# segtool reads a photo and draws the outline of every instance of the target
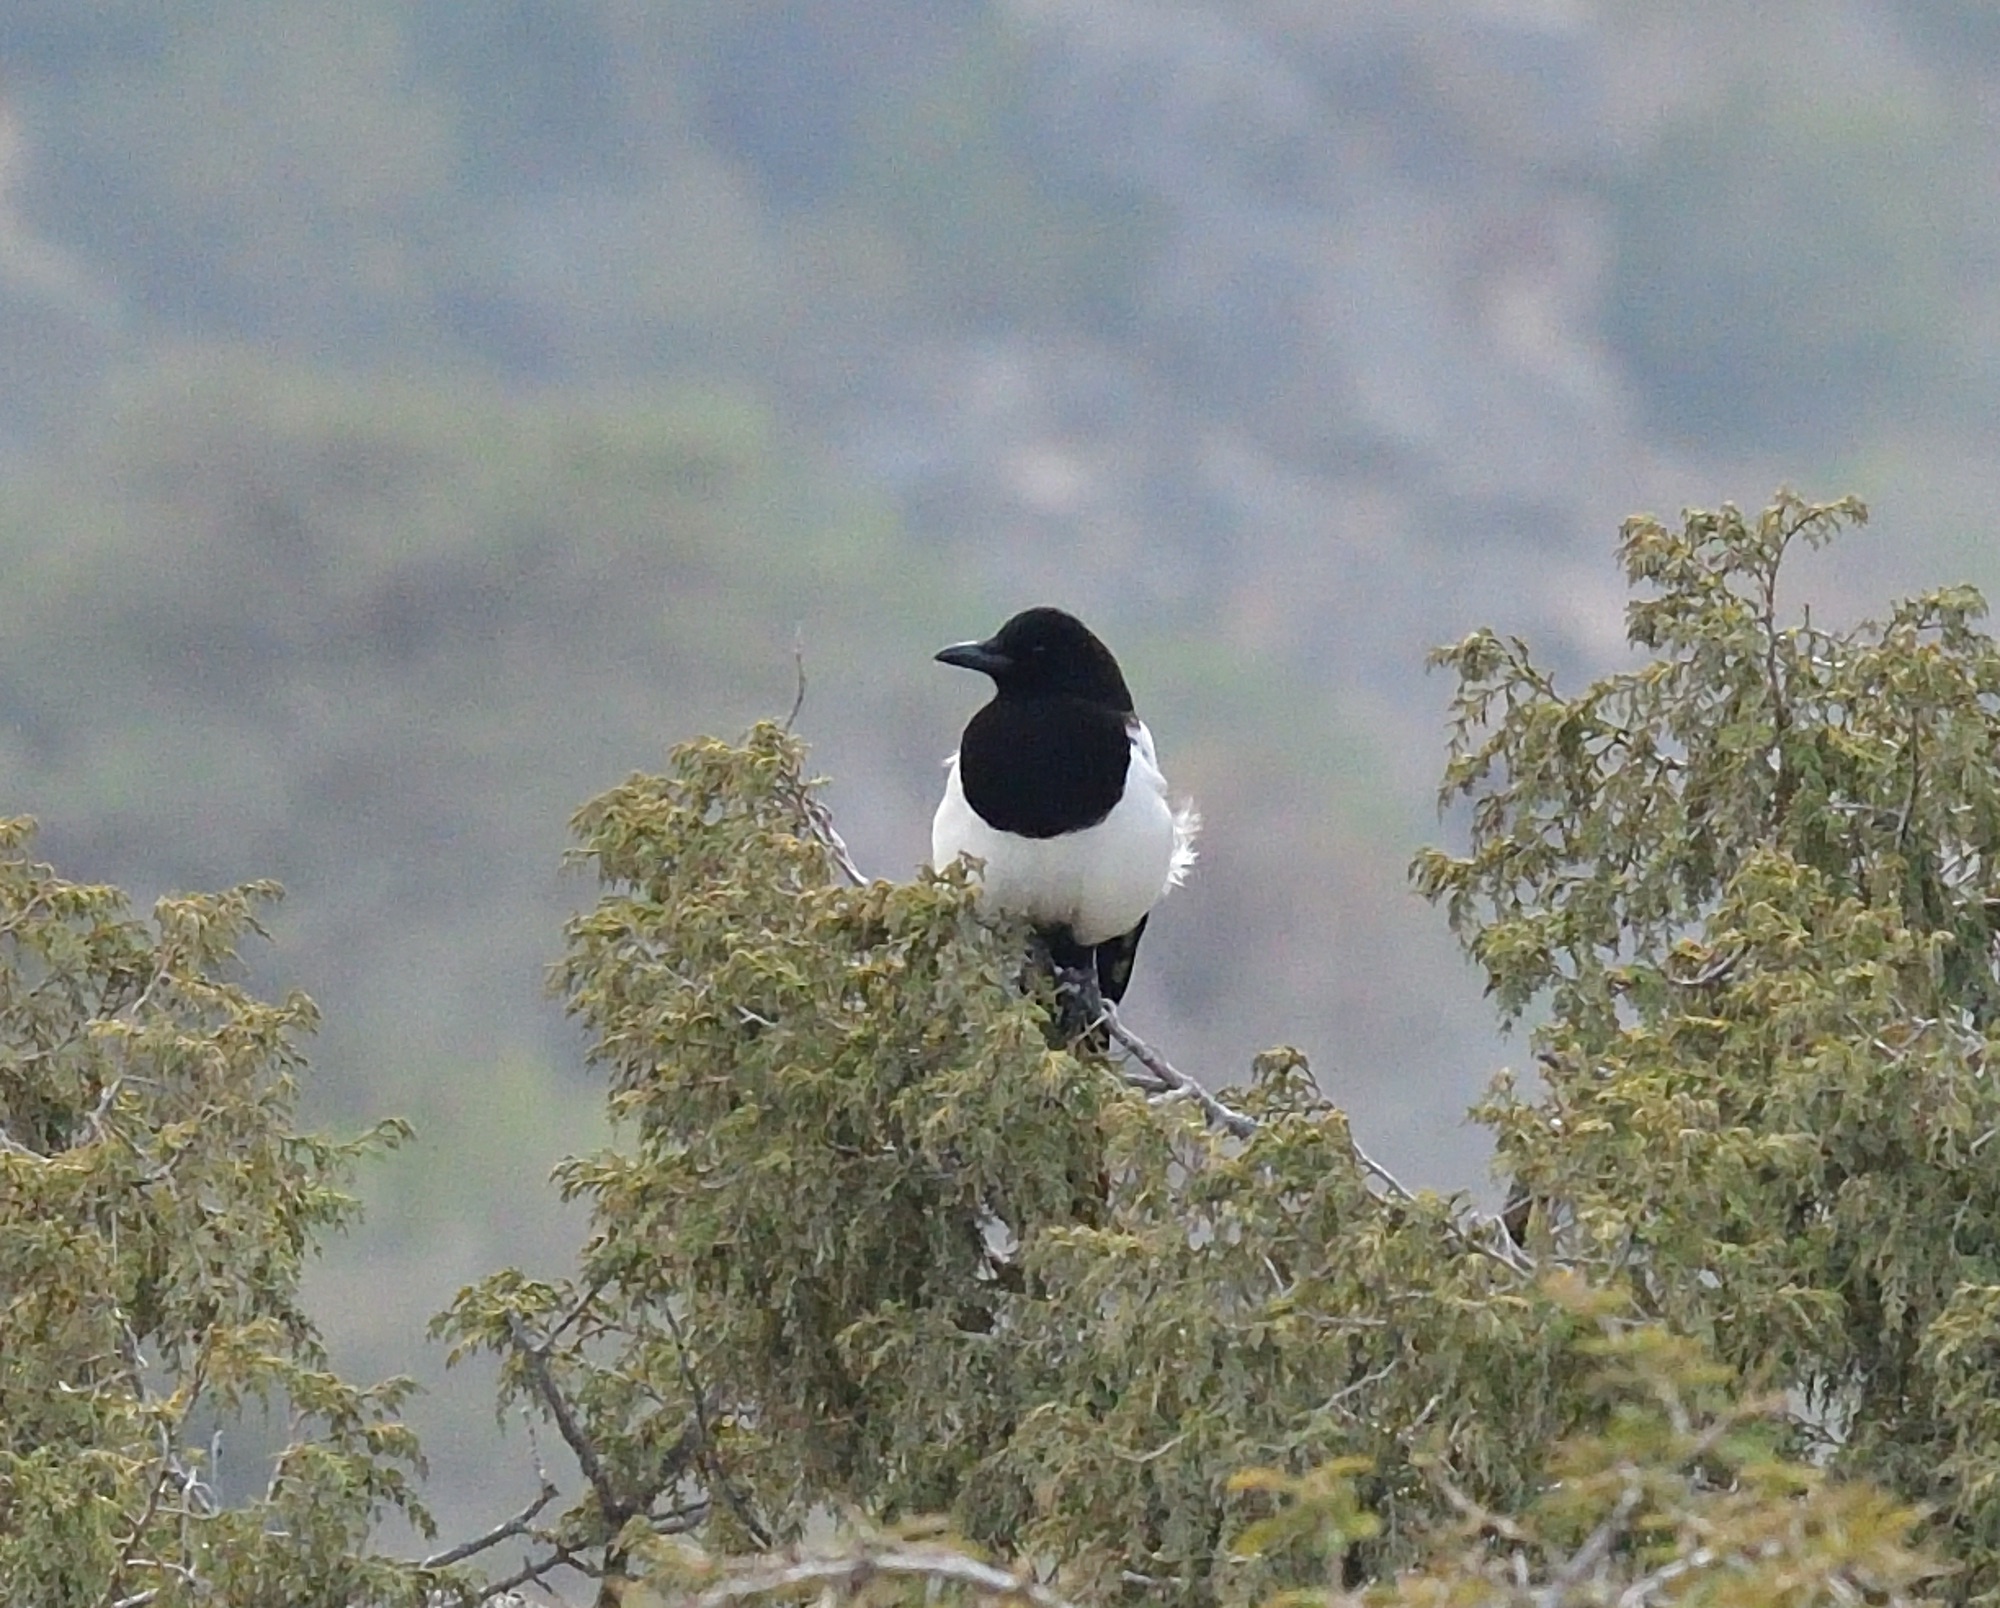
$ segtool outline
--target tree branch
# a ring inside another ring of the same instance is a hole
[[[1643,1493],[1636,1484],[1628,1483],[1611,1513],[1604,1518],[1559,1570],[1546,1587],[1536,1593],[1537,1608],[1560,1608],[1574,1588],[1601,1563],[1624,1533],[1631,1516],[1641,1503]],[[1628,1481],[1636,1477],[1627,1470]]]
[[[792,649],[796,680],[796,689],[794,699],[782,728],[788,735],[792,730],[806,700],[807,685],[802,646],[802,624],[795,629]]]
[[[1174,1093],[1194,1100],[1211,1122],[1238,1138],[1250,1138],[1262,1126],[1253,1118],[1226,1105],[1197,1081],[1177,1069],[1162,1055],[1123,1023],[1114,1004],[1108,1000],[1103,1002],[1102,1022],[1113,1039],[1122,1046],[1161,1084]]]
[[[795,801],[807,826],[808,834],[825,848],[839,871],[856,887],[865,886],[869,880],[858,867],[847,845],[835,826],[827,806],[802,784],[796,791]]]
[[[1708,1546],[1701,1546],[1636,1580],[1623,1591],[1617,1600],[1617,1608],[1639,1608],[1658,1590],[1685,1574],[1710,1567],[1716,1560],[1716,1553]]]
[[[692,1598],[691,1608],[729,1608],[733,1604],[810,1585],[820,1585],[852,1596],[878,1576],[903,1577],[968,1587],[984,1596],[1019,1600],[1038,1608],[1072,1608],[1068,1601],[1027,1576],[1010,1572],[947,1548],[924,1547],[854,1554],[844,1557],[799,1559],[767,1568],[743,1571]]]
[[[424,1558],[419,1567],[429,1570],[446,1568],[499,1544],[513,1536],[528,1533],[533,1520],[559,1493],[557,1487],[543,1474],[539,1493],[521,1512],[479,1536]]]
[[[1449,1229],[1462,1246],[1495,1260],[1517,1274],[1533,1274],[1535,1265],[1521,1254],[1499,1219],[1475,1212],[1472,1220],[1487,1233],[1485,1237],[1469,1231],[1454,1217]],[[1372,1158],[1350,1132],[1349,1145],[1359,1165],[1380,1183],[1391,1197],[1405,1204],[1417,1204],[1417,1196],[1404,1185],[1384,1166]]]
[[[509,1335],[525,1366],[536,1393],[547,1408],[566,1444],[571,1448],[581,1470],[595,1492],[607,1525],[614,1531],[635,1513],[633,1505],[619,1497],[589,1437],[585,1434],[554,1379],[545,1347],[533,1343],[522,1320],[512,1312],[508,1314]]]
[[[559,1568],[568,1567],[595,1578],[598,1574],[580,1552],[557,1542],[549,1556],[541,1560],[528,1560],[514,1573],[490,1583],[482,1589],[476,1601],[484,1604],[511,1592],[521,1585],[542,1582],[548,1574]]]

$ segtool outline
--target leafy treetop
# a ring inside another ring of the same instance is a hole
[[[1969,592],[1938,592],[1843,633],[1781,616],[1782,560],[1861,511],[1782,498],[1768,510],[1627,525],[1633,639],[1650,660],[1565,698],[1522,646],[1481,631],[1441,656],[1460,676],[1445,798],[1471,804],[1465,852],[1425,851],[1415,869],[1486,970],[1506,1015],[1537,1009],[1538,1091],[1500,1082],[1483,1108],[1516,1191],[1518,1238],[1462,1200],[1406,1190],[1368,1157],[1295,1050],[1268,1052],[1227,1100],[1196,1091],[1154,1051],[1122,1063],[1051,1040],[1049,998],[1021,977],[1022,932],[981,920],[961,870],[898,887],[854,873],[786,731],[695,742],[587,806],[575,823],[601,894],[571,925],[557,980],[609,1081],[613,1143],[558,1172],[591,1221],[574,1276],[545,1282],[508,1269],[463,1292],[436,1326],[455,1347],[499,1356],[503,1399],[547,1420],[577,1465],[564,1506],[553,1481],[514,1519],[419,1566],[370,1554],[368,1519],[413,1501],[393,1388],[360,1392],[327,1375],[295,1293],[299,1260],[346,1209],[333,1186],[352,1153],[290,1129],[291,1079],[306,1003],[260,1004],[225,975],[255,892],[163,903],[152,930],[23,858],[11,827],[0,875],[0,1582],[35,1603],[476,1601],[567,1567],[599,1578],[602,1604],[836,1597],[1174,1603],[1846,1604],[2000,1592],[2000,1206],[1983,1156],[2000,1122],[1989,1080],[2000,659]],[[263,1498],[222,1505],[193,1449],[202,1415],[268,1397],[300,1415]],[[527,1561],[483,1588],[458,1571],[470,1556],[520,1537]]]
[[[150,924],[132,918],[116,889],[70,883],[28,858],[30,822],[0,821],[0,1597],[40,1608],[283,1602],[305,1608],[416,1601],[431,1574],[373,1554],[368,1532],[385,1511],[428,1523],[414,1492],[417,1446],[395,1416],[405,1382],[358,1389],[331,1373],[298,1293],[303,1263],[317,1238],[347,1220],[354,1206],[338,1187],[355,1159],[401,1135],[393,1123],[354,1143],[329,1143],[294,1128],[298,1040],[316,1021],[305,997],[260,1001],[234,979],[236,950],[273,886],[160,900]],[[285,1413],[290,1427],[253,1495],[220,1491],[210,1432],[255,1407]]]
[[[1641,1310],[1706,1341],[1743,1374],[1792,1393],[1792,1446],[1831,1468],[1879,1480],[1933,1511],[1940,1541],[1965,1566],[1956,1588],[1981,1601],[2000,1591],[2000,1451],[1993,1406],[2000,1353],[2000,1193],[1989,1147],[2000,1123],[1992,1076],[2000,872],[2000,646],[1976,626],[1985,605],[1969,587],[1930,592],[1843,632],[1785,615],[1777,602],[1786,554],[1866,517],[1856,502],[1813,505],[1784,494],[1760,514],[1691,513],[1679,529],[1641,518],[1623,528],[1632,639],[1651,659],[1562,697],[1520,644],[1481,631],[1437,656],[1460,678],[1443,799],[1472,805],[1468,852],[1419,856],[1418,885],[1443,904],[1507,1014],[1546,1009],[1532,1039],[1543,1088],[1529,1096],[1503,1079],[1482,1110],[1530,1217],[1530,1249],[1630,1287]]]
[[[1295,1051],[1269,1053],[1222,1112],[1047,1040],[1046,1001],[1017,986],[1020,934],[980,924],[959,877],[846,886],[793,739],[763,726],[740,749],[703,741],[588,807],[577,824],[606,891],[574,926],[560,981],[612,1076],[620,1142],[562,1175],[594,1212],[581,1276],[550,1286],[504,1278],[465,1294],[443,1327],[506,1358],[508,1389],[569,1426],[598,1469],[557,1539],[619,1577],[690,1590],[688,1538],[715,1552],[796,1543],[818,1511],[892,1527],[937,1512],[972,1543],[1042,1560],[1079,1596],[1222,1603],[1329,1585],[1478,1595],[1504,1574],[1556,1600],[1617,1578],[1636,1604],[1714,1587],[1722,1507],[1760,1536],[1819,1502],[1857,1517],[1799,1578],[1807,1601],[1877,1567],[1893,1594],[1924,1576],[1902,1547],[1911,1516],[1866,1481],[1930,1505],[1959,1590],[1984,1591],[1985,1201],[1969,1172],[1991,1121],[1979,1074],[1990,967],[1984,882],[1996,658],[1969,592],[1939,593],[1844,634],[1780,617],[1782,559],[1862,511],[1781,498],[1769,511],[1627,525],[1633,640],[1652,660],[1564,699],[1522,646],[1482,631],[1440,657],[1461,675],[1446,798],[1472,802],[1468,852],[1426,851],[1415,870],[1487,969],[1506,1014],[1538,1006],[1546,1093],[1529,1099],[1503,1080],[1483,1111],[1530,1209],[1522,1245],[1460,1201],[1406,1191],[1368,1160]],[[1719,1383],[1740,1374],[1779,1393],[1781,1434],[1731,1463],[1701,1424],[1765,1421]],[[1666,1413],[1667,1431],[1635,1428],[1596,1348],[1605,1324],[1648,1361],[1616,1374]],[[1580,1529],[1562,1493],[1592,1457],[1621,1472]],[[1557,1268],[1603,1290],[1582,1318]],[[1810,1468],[1829,1460],[1858,1483],[1830,1487]]]

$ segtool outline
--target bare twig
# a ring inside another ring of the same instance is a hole
[[[523,1566],[512,1574],[487,1584],[475,1600],[483,1604],[502,1596],[525,1584],[543,1581],[547,1575],[561,1568],[567,1567],[594,1578],[598,1573],[580,1552],[558,1543],[545,1559],[524,1561]]]
[[[1622,1592],[1617,1600],[1617,1608],[1640,1608],[1658,1590],[1685,1574],[1710,1567],[1716,1560],[1716,1552],[1705,1546],[1695,1549],[1684,1556],[1677,1558],[1635,1581]]]
[[[1113,1448],[1111,1453],[1121,1461],[1137,1466],[1146,1465],[1164,1456],[1186,1441],[1190,1432],[1184,1430],[1150,1451],[1143,1453],[1130,1453]]]
[[[1398,1359],[1392,1357],[1388,1362],[1334,1392],[1321,1406],[1320,1411],[1328,1411],[1365,1390],[1370,1386],[1381,1382],[1390,1376],[1397,1367]]]
[[[1701,969],[1690,975],[1678,976],[1666,972],[1666,979],[1671,985],[1692,990],[1702,988],[1727,978],[1741,959],[1743,951],[1739,948],[1725,950],[1707,962]]]
[[[786,788],[805,823],[809,835],[827,850],[837,869],[855,887],[867,886],[869,879],[860,869],[833,821],[830,810],[805,781],[797,779]],[[803,706],[807,688],[801,642],[796,632],[793,649],[796,678],[795,698],[782,729],[789,734]]]
[[[1907,851],[1910,828],[1920,801],[1922,775],[1921,728],[1914,711],[1910,721],[1906,747],[1910,768],[1910,783],[1907,796],[1899,814],[1896,835],[1896,843],[1899,851]]]
[[[805,701],[807,686],[802,647],[802,625],[794,627],[793,655],[796,679],[796,690],[794,700],[782,728],[787,733],[791,732]]]
[[[1255,1119],[1224,1104],[1197,1081],[1175,1068],[1156,1050],[1124,1024],[1113,1003],[1104,1001],[1102,1021],[1113,1040],[1122,1046],[1162,1085],[1195,1101],[1211,1121],[1237,1138],[1248,1138],[1259,1130],[1260,1125]]]
[[[156,1516],[160,1514],[170,1483],[180,1482],[184,1503],[199,1487],[198,1478],[175,1451],[175,1444],[202,1398],[215,1343],[213,1333],[205,1338],[177,1394],[180,1406],[170,1419],[162,1415],[153,1425],[159,1444],[159,1465],[151,1482],[143,1508],[119,1546],[119,1553],[100,1601],[110,1605],[127,1577],[145,1564],[139,1551]],[[175,1565],[157,1561],[149,1566],[171,1570]]]
[[[550,1345],[583,1316],[602,1291],[607,1280],[600,1277],[583,1290],[555,1322],[546,1328],[543,1345]]]
[[[1125,1047],[1151,1077],[1143,1084],[1128,1075],[1128,1080],[1152,1092],[1164,1088],[1170,1097],[1187,1097],[1200,1105],[1209,1121],[1237,1138],[1249,1138],[1261,1129],[1256,1119],[1227,1105],[1194,1079],[1181,1072],[1122,1022],[1113,1003],[1104,1001],[1100,1020],[1115,1042]],[[1449,1230],[1462,1245],[1522,1275],[1534,1272],[1533,1264],[1518,1250],[1498,1220],[1476,1214],[1472,1231],[1454,1219]],[[1348,1142],[1358,1164],[1381,1184],[1389,1195],[1404,1203],[1415,1204],[1416,1196],[1363,1148],[1350,1132]]]
[[[947,1548],[919,1547],[838,1557],[799,1559],[770,1567],[738,1573],[695,1597],[690,1608],[727,1608],[733,1604],[810,1585],[820,1585],[852,1596],[878,1576],[904,1577],[969,1587],[985,1596],[1019,1600],[1038,1608],[1072,1608],[1064,1598],[1027,1576],[1007,1571]]]
[[[1389,1194],[1401,1202],[1414,1204],[1417,1197],[1385,1167],[1370,1156],[1356,1139],[1350,1137],[1350,1147],[1357,1161],[1365,1171],[1382,1183]]]
[[[1450,1221],[1450,1231],[1462,1246],[1496,1261],[1516,1273],[1530,1274],[1535,1271],[1534,1264],[1519,1251],[1502,1223],[1483,1214],[1474,1213],[1472,1219],[1474,1227],[1485,1232],[1471,1232],[1456,1217]],[[1391,1197],[1405,1204],[1417,1204],[1417,1196],[1404,1185],[1385,1167],[1374,1159],[1350,1133],[1349,1145],[1357,1161],[1365,1171],[1382,1184]]]
[[[115,1012],[114,1016],[136,1023],[159,989],[169,976],[179,956],[171,944],[163,944],[158,965],[138,995]]]
[[[795,800],[811,836],[826,848],[836,867],[856,887],[866,886],[869,880],[858,867],[848,847],[835,826],[827,806],[802,784],[797,791]]]
[[[1507,1516],[1494,1512],[1465,1493],[1437,1463],[1425,1463],[1424,1469],[1425,1476],[1446,1502],[1470,1524],[1483,1532],[1489,1532],[1509,1542],[1520,1543],[1526,1540],[1525,1532]]]
[[[704,1497],[660,1513],[649,1514],[647,1522],[655,1534],[661,1536],[686,1534],[706,1523],[713,1509],[713,1504]]]
[[[1413,1442],[1418,1431],[1424,1427],[1441,1404],[1445,1394],[1441,1391],[1433,1393],[1424,1406],[1410,1424],[1399,1431],[1399,1437],[1407,1442]]]
[[[594,1491],[608,1527],[614,1530],[633,1515],[634,1506],[619,1496],[589,1437],[585,1434],[553,1377],[546,1348],[533,1342],[519,1316],[508,1313],[509,1335],[529,1374],[529,1378]]]
[[[477,1537],[426,1557],[419,1566],[425,1569],[442,1569],[462,1561],[517,1535],[526,1534],[536,1516],[559,1494],[556,1486],[544,1474],[538,1495],[516,1515]]]
[[[158,1426],[162,1443],[161,1460],[149,1487],[143,1509],[120,1546],[120,1553],[107,1584],[103,1601],[109,1603],[118,1587],[133,1570],[138,1558],[138,1549],[160,1508],[168,1486],[176,1473],[178,1461],[173,1455],[164,1424]]]

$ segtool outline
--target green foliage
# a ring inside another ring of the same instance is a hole
[[[368,1551],[370,1523],[389,1510],[426,1522],[410,1485],[418,1448],[397,1419],[402,1383],[357,1389],[332,1374],[297,1295],[301,1267],[317,1241],[352,1215],[339,1183],[357,1156],[399,1136],[393,1124],[356,1143],[328,1143],[293,1128],[297,1040],[316,1020],[304,996],[261,1002],[232,980],[235,950],[272,886],[160,900],[151,927],[130,917],[116,890],[68,883],[26,858],[28,822],[0,822],[0,1598],[43,1608],[122,1602],[335,1605],[414,1601],[423,1577]],[[259,1496],[224,1503],[201,1439],[254,1406],[289,1413],[290,1430]]]
[[[666,777],[636,777],[585,809],[577,824],[606,892],[573,926],[559,982],[611,1075],[616,1147],[562,1168],[563,1187],[589,1202],[594,1226],[576,1279],[540,1285],[508,1273],[464,1294],[440,1326],[459,1345],[500,1353],[506,1394],[551,1417],[585,1462],[590,1489],[550,1537],[638,1575],[660,1565],[659,1536],[692,1533],[714,1548],[796,1537],[828,1506],[886,1523],[940,1511],[977,1543],[1060,1560],[1077,1587],[1116,1596],[1133,1576],[1174,1600],[1238,1599],[1311,1572],[1313,1549],[1239,1559],[1228,1537],[1269,1498],[1229,1482],[1246,1465],[1308,1469],[1343,1455],[1365,1458],[1380,1534],[1354,1539],[1370,1569],[1409,1559],[1441,1509],[1416,1460],[1439,1459],[1480,1498],[1515,1503],[1533,1490],[1539,1450],[1575,1413],[1565,1315],[1453,1201],[1372,1191],[1368,1167],[1294,1052],[1262,1057],[1242,1101],[1247,1139],[1210,1129],[1196,1103],[1132,1089],[1101,1062],[1048,1047],[1046,1001],[1017,987],[1023,933],[980,921],[961,876],[843,886],[794,739],[764,725],[740,749],[709,741],[680,748]]]
[[[1919,1515],[1865,1482],[1843,1482],[1777,1453],[1776,1403],[1747,1398],[1695,1342],[1619,1315],[1619,1300],[1557,1276],[1548,1290],[1573,1325],[1578,1395],[1595,1409],[1593,1422],[1544,1450],[1537,1493],[1512,1513],[1492,1510],[1471,1499],[1436,1465],[1426,1471],[1455,1520],[1436,1529],[1417,1563],[1397,1576],[1357,1588],[1342,1585],[1352,1545],[1381,1531],[1361,1491],[1366,1459],[1345,1458],[1297,1475],[1270,1468],[1247,1470],[1230,1481],[1231,1489],[1270,1497],[1268,1514],[1235,1533],[1231,1553],[1245,1563],[1283,1552],[1311,1561],[1298,1585],[1264,1600],[1273,1608],[1576,1608],[1620,1602],[1741,1608],[1914,1604],[1947,1571],[1910,1543]],[[684,1545],[663,1553],[649,1582],[620,1590],[627,1608],[787,1599],[811,1586],[827,1600],[886,1605],[1011,1599],[1040,1608],[1070,1608],[1063,1596],[1031,1571],[999,1568],[931,1525],[888,1529],[849,1522],[834,1544],[787,1554],[718,1559]]]
[[[505,1274],[465,1294],[439,1325],[459,1346],[499,1353],[507,1395],[556,1422],[590,1487],[544,1538],[650,1597],[699,1581],[808,1579],[715,1556],[799,1539],[829,1510],[871,1532],[934,1511],[970,1544],[1037,1559],[1079,1597],[1232,1603],[1367,1584],[1383,1598],[1719,1601],[1903,1598],[1932,1570],[1907,1544],[1919,1500],[1969,1594],[1987,1590],[1994,1299],[1977,1151],[2000,1125],[1976,1074],[1992,989],[1984,868],[2000,813],[1991,764],[2000,651],[1972,628],[1976,598],[1943,592],[1844,634],[1778,618],[1783,556],[1863,511],[1784,498],[1768,511],[1627,526],[1634,640],[1658,657],[1565,701],[1520,646],[1481,632],[1440,656],[1462,676],[1446,796],[1473,802],[1470,852],[1422,856],[1418,874],[1487,969],[1506,1013],[1544,1007],[1545,1099],[1498,1088],[1485,1113],[1534,1208],[1525,1249],[1459,1201],[1409,1193],[1365,1156],[1294,1051],[1260,1057],[1227,1122],[1137,1073],[1048,1046],[1046,1000],[1018,988],[1022,934],[981,923],[958,876],[849,886],[795,740],[766,725],[739,748],[703,741],[587,807],[577,825],[605,892],[573,926],[559,982],[611,1075],[614,1148],[561,1171],[594,1220],[578,1278],[549,1286]],[[1739,1372],[1785,1405],[1739,1399]]]
[[[1980,1155],[2000,1126],[1983,1074],[1994,1007],[2000,657],[1969,592],[1941,592],[1842,633],[1779,617],[1783,559],[1863,511],[1783,497],[1771,509],[1626,526],[1632,638],[1654,658],[1564,699],[1519,644],[1480,631],[1439,656],[1460,674],[1445,797],[1472,805],[1467,853],[1425,852],[1416,873],[1487,971],[1505,1014],[1538,1010],[1539,1095],[1500,1084],[1485,1109],[1526,1212],[1525,1246],[1461,1201],[1410,1192],[1367,1157],[1294,1050],[1261,1055],[1228,1107],[1192,1097],[1171,1072],[1050,1046],[1051,1001],[1023,980],[1024,930],[982,918],[960,870],[899,886],[855,876],[792,736],[763,724],[740,746],[701,740],[586,806],[574,822],[601,896],[572,923],[556,980],[609,1080],[610,1146],[558,1170],[591,1219],[576,1275],[548,1283],[509,1269],[460,1294],[437,1332],[500,1358],[502,1399],[552,1423],[583,1477],[449,1558],[523,1536],[533,1573],[577,1565],[629,1605],[796,1596],[1172,1603],[1906,1603],[1941,1575],[1912,1531],[1944,1555],[1954,1596],[1989,1600],[2000,1578],[1996,1223]],[[370,1520],[415,1506],[397,1384],[359,1391],[330,1375],[295,1291],[304,1254],[349,1211],[336,1185],[357,1152],[290,1128],[303,1000],[261,1004],[228,978],[260,890],[161,902],[153,928],[24,860],[14,825],[0,871],[0,1581],[32,1602],[412,1602],[443,1577],[369,1552]],[[264,1402],[294,1415],[267,1492],[222,1502],[195,1443],[201,1428]]]
[[[461,1300],[451,1330],[506,1350],[520,1316],[546,1323],[557,1312],[577,1339],[552,1364],[590,1423],[603,1465],[590,1524],[617,1527],[698,1463],[716,1490],[755,1493],[734,1503],[738,1529],[796,1528],[815,1502],[840,1498],[906,1512],[946,1505],[992,1449],[1011,1411],[1013,1346],[994,1331],[1020,1271],[995,1240],[1094,1212],[1103,1162],[1092,1111],[1106,1093],[1073,1060],[1046,1050],[1039,1016],[1008,984],[1006,954],[953,885],[833,887],[828,849],[811,833],[796,744],[764,727],[745,751],[707,742],[679,750],[673,776],[632,779],[578,817],[586,851],[611,891],[574,925],[560,981],[613,1078],[612,1118],[631,1144],[566,1166],[563,1187],[590,1200],[596,1227],[573,1285],[521,1289],[506,1280]],[[531,1360],[516,1349],[505,1380],[515,1393],[533,1386]],[[714,1407],[689,1395],[694,1377],[722,1384]]]
[[[1772,1404],[1743,1399],[1698,1345],[1657,1325],[1621,1322],[1607,1298],[1570,1285],[1559,1291],[1579,1316],[1594,1319],[1598,1331],[1578,1346],[1594,1363],[1580,1387],[1603,1408],[1600,1423],[1551,1447],[1541,1490],[1515,1514],[1494,1513],[1448,1489],[1463,1517],[1456,1534],[1445,1533],[1419,1566],[1361,1593],[1292,1593],[1287,1601],[1430,1608],[1512,1605],[1547,1608],[1566,1603],[1710,1604],[1732,1608],[1912,1601],[1942,1570],[1909,1544],[1918,1516],[1868,1484],[1831,1481],[1821,1471],[1776,1455]],[[1301,1479],[1258,1478],[1289,1497],[1284,1511],[1238,1541],[1248,1549],[1289,1533],[1338,1543],[1368,1531],[1372,1517],[1358,1506],[1353,1480],[1332,1468]]]
[[[2000,1445],[1993,1439],[2000,1200],[1987,1150],[2000,1120],[1989,1064],[1997,998],[1994,912],[2000,909],[2000,647],[1973,625],[1984,605],[1970,589],[1936,591],[1844,632],[1782,619],[1775,600],[1787,548],[1824,541],[1862,509],[1782,498],[1761,515],[1691,513],[1681,529],[1631,520],[1622,544],[1629,579],[1654,594],[1631,605],[1630,637],[1652,660],[1563,698],[1518,644],[1479,632],[1438,657],[1458,672],[1457,733],[1442,796],[1472,802],[1469,853],[1420,857],[1419,883],[1447,909],[1507,1013],[1547,1006],[1533,1041],[1545,1088],[1531,1099],[1503,1082],[1487,1106],[1505,1169],[1535,1204],[1531,1247],[1632,1287],[1638,1303],[1751,1377],[1793,1393],[1792,1442],[1835,1470],[1867,1474],[1929,1508],[1973,1598],[2000,1591]]]

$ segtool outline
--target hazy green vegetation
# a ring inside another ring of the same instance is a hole
[[[1849,440],[1920,409],[1991,406],[1993,350],[1983,335],[1967,341],[1965,323],[1977,314],[1966,291],[2000,243],[1991,226],[1982,174],[1956,160],[1944,112],[1872,91],[1831,97],[1811,85],[1777,95],[1745,82],[1714,113],[1679,123],[1615,187],[1620,223],[1608,329],[1664,422],[1677,433],[1717,443],[1747,437],[1794,450]]]
[[[416,1138],[360,1172],[371,1220],[332,1242],[305,1289],[348,1372],[441,1374],[417,1335],[442,1292],[501,1264],[559,1277],[574,1227],[537,1181],[604,1127],[578,1039],[541,988],[583,884],[557,876],[568,811],[696,731],[732,732],[791,705],[796,642],[811,683],[800,725],[866,867],[907,877],[964,697],[927,655],[1029,601],[1065,600],[1101,623],[1130,668],[1173,775],[1210,821],[1201,873],[1155,924],[1134,1013],[1187,1064],[1224,1076],[1272,1038],[1300,1042],[1333,1097],[1407,1177],[1454,1184],[1480,1178],[1488,1140],[1460,1115],[1502,1050],[1468,971],[1400,873],[1426,830],[1443,686],[1419,679],[1424,646],[1477,620],[1534,632],[1564,673],[1595,674],[1619,649],[1601,555],[1617,515],[1782,479],[1861,486],[1889,531],[1810,573],[1831,619],[1869,607],[1881,573],[2000,581],[1988,524],[1995,497],[1994,31],[1977,4],[1651,8],[994,6],[969,0],[362,0],[17,0],[0,21],[0,814],[37,814],[40,849],[78,879],[152,894],[274,876],[291,891],[247,977],[270,994],[303,985],[326,1007],[307,1113],[343,1127],[406,1115]],[[524,1440],[484,1440],[486,1380],[461,1375],[415,1402],[448,1519],[495,1512],[532,1473]]]

